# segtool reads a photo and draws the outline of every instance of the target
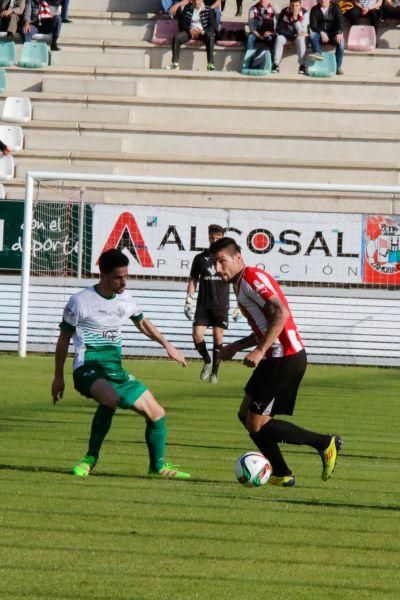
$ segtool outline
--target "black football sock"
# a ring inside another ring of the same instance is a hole
[[[222,344],[214,344],[213,349],[213,356],[212,363],[213,361],[212,368],[212,374],[217,375],[221,360],[219,357],[219,351],[222,347]]]
[[[318,451],[321,451],[327,448],[331,440],[331,436],[309,431],[302,428],[292,423],[275,419],[273,417],[259,432],[264,432],[265,438],[272,442],[283,443],[298,445],[308,445],[314,448]]]
[[[101,446],[111,426],[112,420],[115,410],[109,407],[100,404],[97,409],[93,418],[87,455],[94,456],[97,460],[99,455]]]
[[[211,362],[211,358],[209,353],[208,353],[205,341],[203,340],[202,342],[195,344],[195,347],[203,359],[206,364],[210,364]]]
[[[284,459],[284,458],[277,443],[266,439],[262,429],[256,433],[249,433],[250,437],[260,451],[269,461],[272,467],[273,473],[275,476],[282,477],[292,475],[292,473]]]

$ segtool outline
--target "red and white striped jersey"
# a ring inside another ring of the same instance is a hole
[[[238,281],[234,284],[234,288],[237,298],[238,304],[243,314],[246,318],[258,341],[261,341],[268,328],[267,312],[265,309],[265,303],[274,295],[278,297],[289,311],[290,314],[281,333],[266,353],[265,357],[278,357],[296,354],[304,348],[303,344],[292,316],[286,299],[278,283],[273,277],[263,270],[253,267],[245,267]]]

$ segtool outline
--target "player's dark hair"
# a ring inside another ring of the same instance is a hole
[[[224,237],[211,244],[210,249],[210,253],[214,255],[219,251],[228,249],[232,254],[241,253],[241,248],[233,238],[228,237]]]
[[[219,233],[224,234],[224,228],[221,226],[217,224],[210,224],[208,228],[208,232],[211,233]]]
[[[112,269],[121,267],[128,266],[129,262],[128,257],[124,254],[120,250],[112,248],[102,253],[99,259],[99,269],[101,273],[110,273],[114,270]]]

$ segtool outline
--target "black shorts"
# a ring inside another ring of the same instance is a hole
[[[246,394],[251,397],[251,402],[249,408],[254,414],[274,416],[276,414],[284,414],[289,415],[293,414],[298,389],[307,367],[307,356],[305,350],[302,350],[296,354],[277,358],[268,358],[261,361],[254,371],[246,385],[245,390]]]
[[[197,307],[196,310],[193,323],[193,326],[218,327],[224,329],[228,329],[228,309],[205,309],[202,307]]]

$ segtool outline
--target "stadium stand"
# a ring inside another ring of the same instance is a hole
[[[23,196],[23,178],[27,169],[55,170],[186,176],[204,176],[206,165],[208,176],[348,183],[397,183],[398,169],[396,154],[399,132],[398,32],[391,22],[379,28],[379,49],[361,53],[345,50],[345,77],[324,80],[298,76],[295,46],[289,43],[285,49],[279,75],[268,75],[268,81],[239,75],[245,53],[243,47],[215,47],[216,70],[212,75],[205,72],[204,49],[191,47],[182,48],[181,71],[170,73],[164,70],[170,59],[170,47],[151,43],[161,4],[156,0],[88,0],[84,3],[71,0],[70,15],[73,22],[64,26],[59,42],[63,51],[51,54],[51,66],[32,70],[14,66],[7,68],[7,95],[31,99],[33,119],[24,126],[26,145],[16,156],[16,178],[7,186],[9,198]],[[326,209],[360,210],[361,199],[353,194],[338,196],[323,194]],[[281,207],[314,208],[316,200],[313,194],[283,193],[277,196]],[[179,190],[175,195],[166,187],[164,197],[166,202],[196,203],[204,193],[192,188]],[[92,193],[98,198],[131,200],[122,185],[109,185]],[[274,195],[249,191],[239,195],[255,207],[274,206]],[[224,14],[225,22],[243,24],[247,22],[247,11],[253,2],[245,0],[242,17],[234,17],[235,3],[228,1]],[[178,124],[194,106],[200,123],[206,126],[198,129],[193,121],[185,121],[186,133],[177,137]],[[228,203],[233,194],[211,189],[209,195],[215,202]],[[154,197],[154,191],[138,189],[138,201],[145,202]],[[377,204],[375,199],[362,197],[366,211]],[[190,151],[190,142],[193,138],[196,143]],[[17,59],[22,47],[17,43]],[[381,199],[379,206],[385,206],[386,199]]]

